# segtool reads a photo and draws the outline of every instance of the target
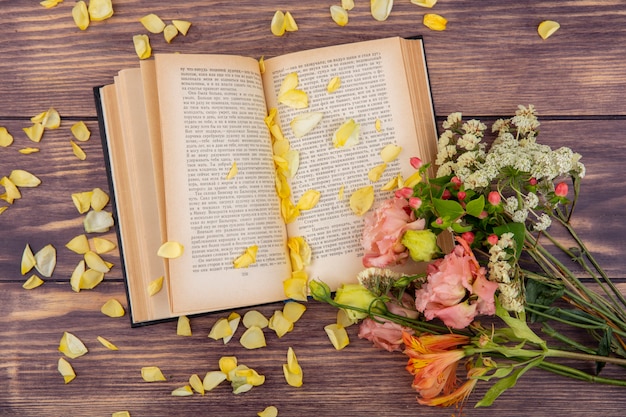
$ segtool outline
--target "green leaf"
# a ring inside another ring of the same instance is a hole
[[[454,232],[458,234],[464,233],[472,230],[472,226],[470,225],[468,225],[464,226],[460,224],[455,222],[456,223],[452,223],[451,226]]]
[[[501,306],[496,298],[496,315],[502,319],[512,330],[515,336],[521,340],[525,340],[539,345],[545,348],[546,342],[530,329],[525,320],[523,320],[510,316],[509,312]]]
[[[554,301],[561,298],[564,293],[565,289],[562,285],[558,287],[545,285],[544,283],[531,279],[529,279],[526,284],[526,298],[528,303],[546,307],[551,306]],[[532,322],[543,322],[547,320],[547,318],[537,314],[531,313],[528,319]],[[543,308],[538,307],[540,311],[548,311]]]
[[[518,379],[528,370],[538,365],[542,362],[543,358],[541,357],[530,362],[524,367],[516,370],[509,376],[498,381],[489,389],[485,395],[475,406],[476,408],[481,407],[486,407],[491,406],[496,399],[506,390],[515,386]]]
[[[606,330],[600,340],[597,352],[598,355],[605,356],[609,356],[611,352],[611,344],[613,333],[611,328],[607,326]],[[606,362],[596,362],[596,374],[599,374],[606,364]]]
[[[444,218],[446,217],[453,221],[459,218],[465,214],[463,207],[457,202],[452,200],[433,199],[434,206],[437,213],[440,217]]]
[[[526,230],[525,225],[522,223],[512,222],[514,223],[507,223],[503,225],[495,227],[493,230],[496,235],[501,236],[503,234],[508,232],[513,233],[516,244],[516,251],[515,255],[517,260],[521,255],[524,243]]]
[[[468,202],[465,209],[467,213],[475,217],[480,217],[481,214],[484,209],[485,203],[485,199],[483,195],[480,195],[480,197],[476,199],[472,200]]]

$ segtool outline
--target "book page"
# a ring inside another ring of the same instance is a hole
[[[275,190],[274,171],[270,138],[263,119],[267,113],[258,63],[255,59],[220,55],[156,55],[155,60],[161,122],[168,240],[182,243],[185,249],[182,257],[169,261],[171,309],[176,315],[232,308],[285,299],[281,282],[290,275],[290,265],[286,249],[286,230],[280,215],[278,199]],[[247,268],[234,269],[233,261],[253,245],[258,245],[257,262]],[[231,179],[226,178],[234,162],[239,173]]]
[[[319,278],[334,288],[341,283],[350,282],[363,268],[361,239],[364,219],[353,214],[349,207],[349,198],[354,191],[369,184],[374,186],[377,202],[393,196],[393,192],[380,191],[381,187],[398,174],[406,178],[414,172],[409,162],[410,157],[417,156],[428,162],[434,157],[423,144],[430,141],[437,143],[432,108],[419,109],[426,120],[415,120],[409,88],[400,38],[392,38],[295,53],[266,60],[266,72],[264,78],[268,107],[276,107],[281,126],[292,147],[300,152],[300,168],[291,184],[294,203],[308,188],[321,191],[320,201],[313,210],[306,211],[288,228],[289,236],[303,236],[313,249],[313,262],[308,270],[310,279]],[[306,92],[309,98],[308,109],[295,110],[277,102],[277,94],[284,76],[295,71],[299,78],[298,88]],[[342,123],[351,118],[360,124],[360,142],[352,148],[334,148],[332,141],[333,133]],[[295,138],[289,123],[299,113],[319,110],[324,113],[323,119],[310,133],[299,139]],[[383,162],[380,156],[381,148],[392,143],[401,146],[403,150],[398,159],[389,163],[380,180],[372,184],[367,175],[369,170]],[[327,91],[327,83],[335,76],[340,77],[341,87],[332,94]],[[428,91],[428,81],[425,77],[412,81],[421,85],[423,90]],[[343,186],[344,198],[340,200],[338,193]],[[419,65],[425,66],[423,57],[419,56]],[[380,120],[380,132],[376,128],[376,120]],[[418,129],[423,123],[428,129]],[[426,102],[431,103],[428,95]]]

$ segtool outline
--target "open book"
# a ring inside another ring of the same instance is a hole
[[[286,243],[288,236],[302,236],[312,249],[312,262],[305,269],[310,279],[319,279],[333,287],[356,280],[356,274],[363,269],[361,240],[363,218],[352,213],[348,202],[352,191],[373,184],[377,202],[392,196],[394,191],[380,191],[382,186],[400,173],[406,178],[414,172],[408,161],[412,155],[431,162],[436,154],[436,129],[422,39],[388,38],[298,52],[265,60],[263,73],[256,59],[229,55],[191,54],[157,54],[154,60],[141,62],[140,68],[121,70],[112,84],[95,89],[106,159],[118,229],[119,244],[133,325],[179,316],[242,307],[284,300],[283,281],[291,275],[291,263]],[[264,120],[270,109],[277,108],[277,120],[292,148],[300,153],[299,169],[289,181],[293,201],[310,189],[320,192],[319,202],[287,225],[283,219],[275,183],[276,171],[270,134]],[[296,109],[277,102],[277,94],[286,75],[295,72],[299,78],[298,88],[308,95],[308,108]],[[359,143],[349,148],[334,148],[332,134],[349,118],[360,125]],[[404,148],[398,158],[389,164],[379,181],[370,182],[367,171],[381,163],[380,149],[392,143]],[[303,137],[295,138],[289,122],[300,113],[313,111],[324,113],[318,124]],[[182,257],[166,260],[156,255],[159,247],[168,240],[184,245]],[[233,261],[253,244],[258,247],[256,262],[245,268],[234,268]],[[152,297],[148,292],[149,282],[165,276],[163,289]],[[327,90],[328,81],[339,76],[340,88],[330,94]],[[237,176],[226,179],[234,162],[238,168]]]

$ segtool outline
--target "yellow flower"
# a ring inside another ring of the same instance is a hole
[[[382,305],[375,295],[366,288],[359,284],[344,284],[339,288],[337,289],[334,301],[337,303],[367,311],[381,311]],[[346,312],[349,318],[353,320],[358,320],[367,317],[369,313],[357,311],[350,309],[346,309]]]
[[[418,262],[423,261],[430,261],[434,255],[438,253],[439,249],[436,242],[437,237],[431,230],[427,229],[425,230],[407,230],[402,239],[402,244],[408,248],[410,255],[413,260]]]

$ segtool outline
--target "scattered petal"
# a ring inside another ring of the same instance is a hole
[[[164,280],[163,276],[160,277],[150,282],[148,286],[148,292],[150,296],[153,296],[160,292],[162,288]]]
[[[209,332],[208,337],[217,340],[222,339],[227,336],[231,336],[233,334],[227,318],[219,318],[214,324]]]
[[[350,207],[353,212],[358,216],[362,216],[370,209],[373,204],[374,200],[374,190],[372,186],[366,186],[357,190],[351,195],[350,200]]]
[[[179,33],[177,28],[172,24],[167,24],[169,25],[166,25],[163,31],[164,37],[167,43],[171,43],[171,42],[178,34]]]
[[[341,82],[340,77],[336,76],[332,78],[331,78],[327,85],[327,91],[328,93],[332,93],[336,91],[340,88]]]
[[[219,384],[227,379],[227,374],[221,371],[208,371],[203,380],[203,386],[206,391],[210,391],[219,385]]]
[[[286,29],[286,25],[285,16],[283,12],[279,10],[277,10],[274,15],[272,19],[270,28],[272,33],[276,36],[281,36],[285,33]]]
[[[59,127],[61,122],[61,119],[58,111],[51,107],[49,110],[43,113],[44,115],[41,121],[42,126],[47,129],[55,129]]]
[[[348,148],[353,146],[357,144],[359,140],[360,125],[352,119],[348,119],[334,132],[333,137],[333,144],[335,148],[339,148],[343,147]]]
[[[283,289],[286,297],[295,300],[303,301],[307,301],[308,289],[308,276],[305,271],[299,270],[301,271],[294,271],[290,277],[283,281]]]
[[[76,376],[75,372],[72,367],[70,363],[65,359],[61,357],[61,358],[58,359],[58,364],[57,368],[59,372],[64,378],[65,384],[66,384],[72,381]]]
[[[308,95],[303,90],[292,89],[287,91],[278,97],[278,101],[283,104],[294,109],[302,109],[308,107]]]
[[[250,310],[244,314],[242,321],[243,325],[248,328],[255,326],[262,329],[268,326],[268,321],[263,314],[256,310]]]
[[[289,198],[281,198],[281,214],[286,224],[290,224],[297,218],[300,216],[300,210],[293,204]]]
[[[344,309],[339,308],[337,312],[337,324],[342,327],[348,327],[356,323],[358,319],[353,319],[349,316],[348,315],[345,309]]]
[[[139,59],[146,59],[150,57],[152,52],[148,36],[144,34],[134,35],[133,40],[135,51]]]
[[[348,24],[348,14],[347,10],[342,7],[338,5],[333,5],[329,7],[332,20],[339,26],[344,26]]]
[[[296,206],[300,210],[311,210],[316,206],[319,201],[321,194],[319,191],[313,190],[312,189],[306,191],[300,198]]]
[[[295,323],[299,320],[306,310],[306,306],[300,303],[293,301],[287,301],[283,308],[283,315],[285,318],[293,323]]]
[[[32,125],[32,126],[24,128],[23,129],[29,139],[34,142],[40,142],[44,132],[44,127],[40,123],[36,123]]]
[[[90,137],[91,133],[86,125],[83,121],[80,121],[71,126],[71,131],[74,137],[79,141],[83,142],[87,141]]]
[[[286,173],[290,178],[294,178],[298,170],[300,163],[300,154],[297,150],[290,149],[285,153],[283,157],[287,164],[287,169]]]
[[[298,363],[297,358],[293,349],[289,346],[287,354],[287,363],[283,365],[283,372],[286,380],[289,385],[294,387],[298,387],[302,386],[303,380],[303,375],[301,367]]]
[[[349,338],[345,328],[336,323],[328,325],[324,327],[324,329],[336,350],[341,350],[349,344]]]
[[[100,211],[106,206],[109,201],[109,195],[100,188],[94,188],[90,197],[90,207],[96,211]]]
[[[437,14],[428,13],[423,16],[423,24],[427,27],[432,30],[438,31],[442,31],[446,29],[447,19]]]
[[[125,312],[123,307],[120,302],[115,299],[109,299],[101,308],[101,312],[106,315],[110,317],[115,318],[124,316]]]
[[[86,253],[90,250],[88,239],[85,234],[81,234],[71,239],[65,246],[72,251],[78,254],[82,255]]]
[[[112,413],[112,417],[131,417],[129,412],[127,411],[120,411]]]
[[[393,0],[370,0],[370,7],[372,16],[378,21],[385,21],[388,17],[393,7]]]
[[[221,372],[227,375],[226,379],[230,380],[231,379],[227,377],[231,372],[232,371],[236,369],[237,365],[237,358],[233,356],[224,356],[219,358],[219,368]]]
[[[173,396],[183,397],[184,396],[191,396],[193,395],[193,391],[191,387],[192,386],[186,385],[185,386],[174,389],[171,394]]]
[[[90,0],[89,3],[88,10],[91,21],[101,21],[110,18],[114,13],[112,4],[112,0]]]
[[[338,191],[338,195],[337,196],[339,201],[342,201],[344,199],[344,195],[345,185],[342,184],[339,189]]]
[[[191,22],[184,20],[172,20],[172,23],[183,36],[186,36],[191,26]]]
[[[291,128],[296,138],[301,138],[314,129],[317,124],[322,120],[323,116],[323,112],[309,112],[307,113],[302,113],[294,117],[294,118],[290,123]]]
[[[95,211],[91,210],[85,217],[84,222],[84,228],[87,233],[103,233],[109,231],[110,227],[113,227],[114,221],[111,213],[103,211]]]
[[[279,97],[288,91],[294,89],[298,86],[299,82],[299,78],[297,72],[291,72],[285,76],[283,80],[279,89],[278,96]],[[272,115],[272,120],[273,122],[276,115],[276,109],[271,109],[274,111]]]
[[[57,6],[58,4],[63,2],[63,0],[44,0],[40,2],[40,6],[41,5],[46,8],[51,8]]]
[[[99,336],[97,336],[97,340],[105,347],[110,350],[115,351],[119,350],[118,347],[103,337]]]
[[[34,255],[35,261],[35,267],[40,274],[45,277],[51,277],[54,270],[56,266],[56,250],[53,245],[49,244],[45,246]]]
[[[145,382],[150,382],[165,381],[166,379],[162,373],[159,367],[153,366],[147,367],[141,367],[141,375]]]
[[[5,127],[0,127],[0,146],[3,147],[7,147],[11,145],[13,143],[14,139],[12,135],[11,135]]]
[[[15,185],[7,176],[0,178],[0,186],[3,186],[5,189],[5,194],[0,195],[0,199],[6,200],[5,201],[10,204],[13,204],[14,200],[21,198],[21,193]]]
[[[28,243],[23,252],[21,262],[21,274],[24,275],[27,273],[35,266],[36,262],[34,255]]]
[[[94,237],[92,240],[93,245],[96,253],[98,254],[102,254],[107,253],[117,248],[116,244],[113,242],[107,239],[98,237]]]
[[[8,178],[15,186],[20,187],[36,187],[41,184],[41,180],[39,178],[27,171],[19,169],[11,171],[11,172]]]
[[[172,259],[177,258],[183,255],[184,250],[184,246],[178,242],[173,241],[169,241],[162,244],[158,250],[157,255],[164,258]]]
[[[388,144],[382,149],[380,154],[383,161],[387,163],[394,161],[399,155],[402,151],[402,147],[394,144]]]
[[[84,214],[90,209],[91,205],[91,197],[94,191],[85,191],[87,192],[73,193],[71,196],[74,204],[80,214]]]
[[[269,320],[268,328],[275,331],[276,335],[280,338],[289,332],[293,330],[294,324],[290,321],[285,318],[281,310],[276,310]]]
[[[204,395],[205,391],[202,380],[201,380],[197,374],[193,374],[189,379],[189,384],[193,389],[193,390],[202,395]]]
[[[84,260],[81,260],[74,269],[72,274],[70,278],[70,285],[73,291],[78,292],[81,290],[82,278],[85,271],[85,264]]]
[[[341,3],[341,7],[348,11],[353,9],[355,5],[354,2],[354,0],[342,0]]]
[[[252,245],[246,249],[244,253],[236,259],[235,259],[233,263],[235,268],[245,268],[255,263],[256,261],[256,256],[258,249],[258,245]]]
[[[66,356],[72,359],[85,355],[88,351],[88,350],[82,341],[77,337],[73,334],[68,332],[64,332],[59,344],[58,350]]]
[[[302,236],[298,236],[294,237],[290,237],[287,241],[292,268],[293,271],[299,271],[304,269],[304,267],[310,265],[312,252],[310,246]]]
[[[26,147],[28,148],[23,148],[17,151],[20,153],[26,155],[34,153],[39,152],[39,148],[38,148]]]
[[[266,69],[265,66],[264,56],[261,56],[261,57],[258,62],[259,62],[259,69],[261,74],[264,74]]]
[[[293,32],[298,30],[298,27],[296,22],[290,12],[286,12],[284,16],[285,24],[285,30],[288,32]]]
[[[25,281],[22,286],[23,288],[28,290],[36,288],[44,284],[44,281],[36,275],[33,274],[30,278]]]
[[[83,150],[78,144],[71,140],[70,139],[70,143],[74,154],[79,160],[85,160],[87,156],[86,157],[86,153]]]
[[[231,167],[226,177],[227,180],[229,180],[233,178],[237,175],[238,171],[238,168],[236,162],[233,162]]]
[[[391,191],[397,189],[402,188],[404,182],[401,175],[399,174],[393,178],[386,183],[381,189],[383,191]]]
[[[420,173],[421,172],[417,171],[403,181],[403,186],[406,187],[412,188],[420,182],[422,178]]]
[[[368,179],[373,182],[377,182],[380,178],[386,169],[387,168],[387,164],[386,163],[382,163],[382,164],[376,166],[371,169],[368,173]]]
[[[144,16],[140,19],[140,23],[150,32],[156,34],[163,32],[166,26],[166,25],[160,17],[153,13]]]
[[[550,20],[545,20],[547,21],[542,21],[538,26],[538,33],[541,37],[541,38],[545,40],[553,34],[560,28],[560,24],[558,22]]]
[[[79,290],[85,289],[90,290],[94,288],[102,282],[104,278],[104,273],[93,269],[87,269],[81,274],[79,282]],[[80,269],[80,265],[76,267]]]
[[[262,411],[256,414],[260,417],[277,417],[278,415],[278,411],[276,407],[274,406],[268,406]]]
[[[382,130],[381,121],[380,119],[376,119],[375,124],[375,128],[377,132],[381,132]]]
[[[231,329],[231,334],[223,337],[223,343],[225,344],[229,342],[236,331],[240,322],[241,318],[241,316],[237,313],[235,312],[231,312],[227,318],[228,324]]]
[[[244,348],[249,349],[254,349],[261,348],[266,346],[266,342],[264,334],[261,328],[256,326],[252,326],[246,330],[243,334],[240,339],[240,343]]]
[[[436,4],[437,0],[411,0],[411,3],[422,7],[431,8]]]
[[[92,251],[87,251],[84,255],[84,259],[87,266],[92,269],[99,272],[106,273],[110,271],[109,267],[101,257],[96,253]]]
[[[81,0],[76,3],[72,9],[72,16],[75,23],[77,27],[81,30],[85,30],[88,28],[90,21],[87,5],[84,0]]]
[[[192,336],[192,332],[190,324],[190,321],[188,317],[183,315],[178,318],[177,327],[177,335],[180,336]]]

